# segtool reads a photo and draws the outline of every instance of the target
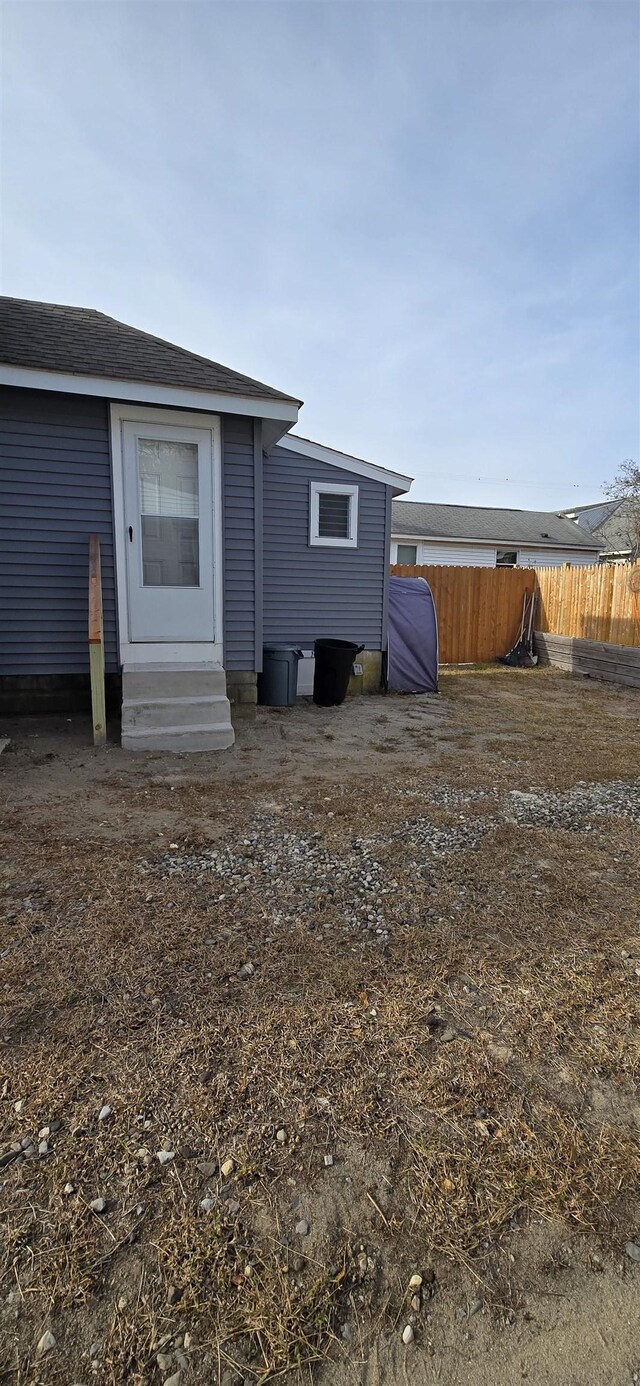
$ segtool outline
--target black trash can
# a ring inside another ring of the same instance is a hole
[[[263,671],[258,676],[258,704],[279,707],[294,705],[297,693],[298,663],[303,651],[285,646],[270,646],[263,649]]]
[[[355,658],[364,649],[364,645],[357,645],[351,642],[337,639],[317,639],[314,646],[315,662],[313,693],[313,701],[320,706],[332,706],[342,704],[346,696]]]

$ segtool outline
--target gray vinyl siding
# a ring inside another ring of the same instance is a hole
[[[224,663],[226,669],[251,670],[256,669],[255,652],[255,610],[256,606],[254,444],[253,419],[227,415],[222,420],[223,476],[224,578]]]
[[[387,486],[276,447],[264,463],[264,574],[264,643],[289,643],[309,648],[315,638],[332,636],[364,644],[368,649],[382,649],[384,638],[385,579],[387,564]],[[309,546],[309,503],[311,482],[357,485],[359,507],[357,548]]]
[[[87,674],[89,666],[87,634],[88,604],[88,540],[93,532],[100,536],[101,548],[106,668],[110,673],[118,669],[108,409],[107,401],[94,398],[3,387],[0,391],[0,674]]]

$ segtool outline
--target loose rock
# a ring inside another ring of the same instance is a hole
[[[206,1197],[201,1200],[200,1205],[204,1212],[210,1212],[214,1208],[215,1204],[215,1200],[210,1197]]]
[[[242,980],[247,980],[254,976],[255,972],[255,968],[253,964],[249,962],[247,962],[239,968],[238,977]]]
[[[334,1161],[333,1155],[327,1152],[324,1156],[324,1163],[325,1167],[330,1167],[333,1165]]]
[[[175,1158],[175,1152],[164,1150],[157,1151],[157,1158],[161,1165],[167,1164]]]
[[[640,1246],[631,1240],[626,1243],[625,1250],[628,1257],[634,1261],[640,1263]]]
[[[220,1173],[224,1178],[228,1178],[232,1174],[234,1167],[234,1163],[233,1159],[229,1158],[222,1163],[220,1167]]]
[[[409,1287],[412,1289],[418,1289],[422,1286],[423,1280],[422,1275],[416,1273],[411,1276],[409,1283]]]
[[[71,1182],[67,1182],[64,1187],[64,1195],[68,1196],[74,1193],[74,1186]]]
[[[46,1330],[42,1335],[36,1347],[36,1357],[41,1357],[48,1353],[55,1347],[56,1343],[55,1337],[50,1330]]]
[[[98,1120],[103,1121],[107,1120],[112,1114],[112,1108],[107,1104],[102,1106],[98,1115]]]
[[[309,1236],[309,1225],[307,1221],[302,1218],[296,1225],[295,1230],[297,1235],[304,1237]]]
[[[276,1134],[276,1138],[279,1144],[285,1144],[286,1140],[286,1132],[284,1128],[280,1128]]]
[[[90,1209],[97,1214],[101,1214],[106,1209],[106,1200],[102,1197],[98,1197],[90,1202]]]
[[[402,1340],[405,1345],[410,1344],[414,1339],[414,1331],[412,1326],[409,1323],[404,1329],[402,1335]]]

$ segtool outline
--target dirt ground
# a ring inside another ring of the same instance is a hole
[[[0,732],[12,739],[0,758],[2,794],[0,981],[0,1380],[15,1385],[251,1386],[275,1378],[333,1386],[512,1386],[623,1386],[640,1381],[640,1105],[638,1101],[640,949],[640,696],[556,673],[494,668],[444,671],[439,696],[356,698],[338,709],[259,710],[256,723],[240,725],[233,751],[202,756],[126,753],[113,741],[96,752],[85,719],[4,720]]]

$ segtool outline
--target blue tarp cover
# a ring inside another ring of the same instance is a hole
[[[431,589],[423,578],[392,577],[389,580],[388,637],[388,656],[387,679],[389,689],[393,691],[420,693],[438,691],[438,644],[436,611]]]

